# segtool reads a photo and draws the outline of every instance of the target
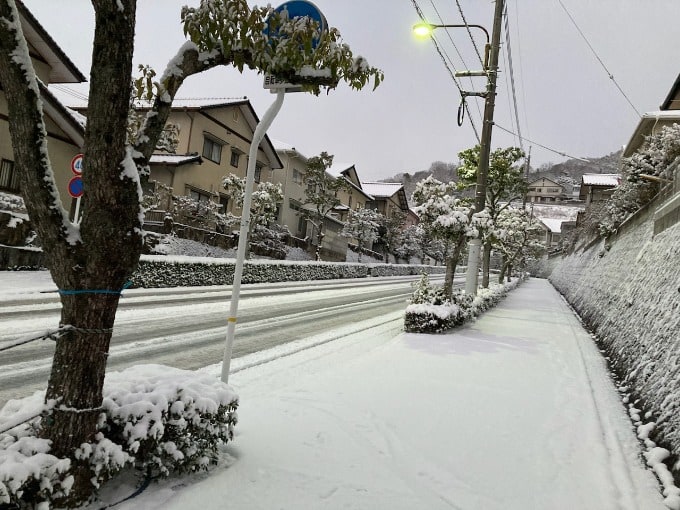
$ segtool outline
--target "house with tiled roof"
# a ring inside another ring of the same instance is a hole
[[[19,17],[39,83],[47,132],[47,147],[58,188],[65,207],[69,208],[68,182],[73,176],[70,168],[73,157],[82,151],[84,134],[84,126],[79,122],[77,114],[65,107],[47,87],[51,84],[65,84],[86,82],[86,78],[77,68],[22,2],[17,1]],[[19,194],[20,190],[19,177],[14,164],[14,157],[9,130],[9,112],[4,93],[0,89],[0,191]]]

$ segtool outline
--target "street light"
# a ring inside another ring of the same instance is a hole
[[[490,51],[490,39],[488,31],[483,26],[474,24],[432,24],[424,22],[413,25],[413,31],[416,36],[423,37],[431,36],[434,30],[438,28],[476,28],[482,30],[486,37],[485,52],[483,64],[484,69],[486,70],[488,66],[488,62]]]

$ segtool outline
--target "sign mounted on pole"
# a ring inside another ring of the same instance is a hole
[[[77,175],[81,175],[82,173],[83,161],[83,154],[77,154],[72,158],[70,167],[73,174]]]
[[[79,176],[75,176],[71,178],[68,184],[68,189],[69,195],[73,198],[80,198],[83,194],[83,187],[82,178]]]
[[[319,36],[312,40],[312,48],[317,48],[320,37],[328,28],[327,20],[323,14],[313,3],[306,0],[291,0],[280,5],[272,11],[288,19],[293,19],[303,17],[309,18],[318,24]],[[302,86],[286,82],[270,74],[265,74],[263,88],[268,89],[273,93],[283,89],[287,92],[299,92],[303,91]],[[263,33],[273,38],[279,37],[278,31],[271,26],[271,22],[269,19]]]

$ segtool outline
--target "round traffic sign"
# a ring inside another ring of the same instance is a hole
[[[83,194],[83,186],[82,179],[80,176],[76,176],[71,178],[68,184],[68,191],[70,196],[74,198],[80,198]]]
[[[76,175],[80,175],[82,174],[83,162],[83,154],[77,154],[72,158],[70,167],[71,167],[72,172]]]
[[[281,15],[286,11],[288,19],[292,19],[300,17],[307,17],[317,22],[319,26],[319,33],[324,33],[328,27],[326,18],[323,14],[313,3],[306,0],[292,0],[284,3],[274,9],[275,12]],[[272,28],[268,22],[264,32],[273,37],[278,37],[277,30],[272,30],[271,35],[268,31]],[[314,49],[318,45],[319,39],[315,38],[311,44]]]

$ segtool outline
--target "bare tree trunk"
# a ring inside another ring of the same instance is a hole
[[[322,225],[321,223],[318,227],[317,240],[317,244],[315,258],[316,256],[316,261],[320,261],[322,260],[321,255],[322,244],[324,236],[324,234],[322,230]]]
[[[490,259],[491,251],[492,247],[490,242],[485,242],[483,248],[483,260],[482,283],[482,288],[488,288],[489,284],[489,279]]]

